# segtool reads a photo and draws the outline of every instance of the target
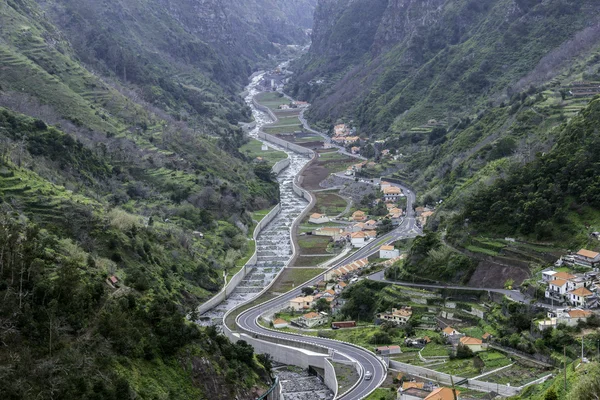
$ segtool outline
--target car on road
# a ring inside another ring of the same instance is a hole
[[[366,371],[365,376],[364,374],[364,379],[366,380],[370,380],[372,377],[372,373],[370,371]]]

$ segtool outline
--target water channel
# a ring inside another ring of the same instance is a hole
[[[309,157],[282,148],[269,142],[265,142],[269,147],[286,152],[290,160],[290,165],[279,174],[277,178],[280,188],[281,211],[263,230],[259,235],[256,242],[257,256],[257,263],[252,270],[227,299],[211,310],[202,315],[202,324],[209,325],[221,325],[224,314],[229,310],[242,303],[252,299],[270,283],[291,258],[293,254],[290,232],[293,222],[307,206],[308,202],[293,191],[292,183],[296,176],[306,164],[310,161]],[[256,125],[250,132],[250,136],[259,140],[257,134],[261,128],[272,121],[269,115],[255,108],[251,99],[259,92],[257,86],[264,74],[260,74],[254,77],[247,88],[248,93],[245,100],[252,110]]]

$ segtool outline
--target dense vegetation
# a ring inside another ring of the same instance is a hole
[[[56,1],[11,0],[0,2],[0,259],[0,366],[2,398],[98,398],[256,399],[255,391],[269,383],[269,361],[255,356],[245,343],[232,344],[213,329],[200,329],[186,319],[200,303],[222,288],[224,277],[253,250],[247,239],[254,226],[252,211],[268,209],[278,201],[277,186],[268,170],[237,150],[246,139],[237,124],[251,117],[239,94],[253,69],[273,62],[268,54],[276,54],[288,44],[304,43],[306,20],[278,25],[315,4],[308,0],[287,7],[286,2],[256,0],[247,13],[239,14],[244,5],[237,2],[92,1]],[[264,7],[271,7],[274,14],[263,13]]]
[[[476,226],[488,230],[492,229],[499,234],[517,234],[527,236],[534,234],[537,239],[564,239],[577,235],[580,228],[571,217],[572,214],[584,214],[587,208],[598,209],[600,205],[600,157],[595,149],[599,148],[600,142],[597,126],[600,121],[600,99],[596,99],[564,128],[554,148],[546,154],[539,154],[535,160],[524,167],[513,170],[504,178],[498,180],[492,185],[482,190],[470,199],[465,206],[464,217]]]

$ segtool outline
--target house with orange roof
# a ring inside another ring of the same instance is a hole
[[[443,336],[446,337],[457,335],[460,335],[460,332],[449,326],[446,326],[442,331]]]
[[[376,315],[376,323],[389,322],[396,324],[406,324],[413,314],[411,306],[407,306],[399,309],[393,307],[391,312],[380,313]]]
[[[367,230],[363,232],[366,234],[367,239],[373,239],[377,237],[377,232],[374,230]]]
[[[352,232],[350,236],[352,245],[357,248],[361,248],[365,246],[367,243],[368,238],[367,233],[363,232]]]
[[[298,318],[293,321],[296,325],[298,325],[302,327],[311,328],[327,323],[328,318],[327,318],[326,314],[322,313],[312,312],[308,312],[310,313],[305,314]]]
[[[546,296],[544,296],[548,298],[555,297],[555,298],[564,296],[567,292],[567,280],[561,279],[556,279],[548,282],[548,287],[546,291]]]
[[[360,150],[360,147],[356,146],[353,146],[351,149],[351,153],[354,154],[359,154]]]
[[[371,230],[376,229],[377,225],[377,221],[371,219],[365,223],[365,227],[367,230]]]
[[[478,352],[483,351],[486,347],[487,349],[487,344],[484,344],[481,339],[479,339],[467,336],[464,336],[460,338],[459,343],[464,346],[469,348],[470,350],[474,352]]]
[[[582,249],[574,255],[574,264],[586,267],[593,268],[600,266],[600,253],[584,249]]]
[[[402,190],[399,188],[395,186],[391,186],[382,190],[383,192],[383,197],[385,201],[393,202],[397,202],[402,196]]]
[[[556,328],[560,324],[573,327],[578,325],[579,321],[586,322],[589,317],[593,314],[592,311],[579,309],[569,309],[571,310],[556,311],[552,311],[548,313],[548,318],[543,320],[537,321],[538,329],[542,331],[549,328]]]
[[[361,222],[366,220],[367,218],[366,213],[360,210],[356,210],[352,215],[352,219],[357,222]]]
[[[315,213],[314,213],[310,215],[309,219],[309,223],[316,224],[323,224],[329,222],[330,220],[325,214]]]
[[[289,301],[289,308],[293,309],[295,311],[307,310],[311,308],[313,304],[314,298],[313,296],[306,296],[302,297],[297,297]]]
[[[584,287],[581,287],[568,292],[568,301],[573,305],[579,307],[583,307],[587,306],[589,299],[595,296],[590,290]]]
[[[273,320],[273,326],[276,330],[277,329],[287,328],[289,325],[287,321],[280,318],[276,318],[278,319]]]
[[[393,245],[385,245],[380,247],[379,256],[379,258],[386,259],[391,259],[399,257],[400,253],[400,251],[396,249]]]
[[[424,400],[460,400],[459,394],[461,393],[458,390],[445,387],[441,387],[432,391]]]

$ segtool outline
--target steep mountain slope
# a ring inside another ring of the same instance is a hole
[[[310,117],[327,128],[340,120],[353,122],[363,139],[385,139],[375,146],[365,143],[363,150],[378,155],[383,148],[405,156],[396,161],[383,163],[381,172],[413,184],[421,192],[421,202],[432,204],[443,198],[445,209],[460,208],[463,200],[477,184],[503,173],[509,165],[523,163],[551,147],[555,137],[554,129],[581,109],[594,93],[572,94],[585,92],[577,86],[594,86],[598,76],[600,41],[599,6],[597,2],[563,0],[541,1],[391,0],[375,1],[322,0],[317,6],[312,46],[309,53],[293,66],[299,72],[288,88],[294,94],[312,101]]]
[[[249,118],[249,111],[237,95],[251,71],[278,49],[266,36],[270,35],[284,44],[303,43],[305,26],[250,25],[252,32],[232,19],[242,3],[219,1],[50,1],[10,0],[0,3],[0,277],[0,365],[0,391],[5,399],[52,398],[108,399],[147,398],[251,399],[268,383],[269,361],[257,358],[249,346],[233,345],[213,330],[200,329],[186,320],[185,315],[222,287],[224,277],[252,251],[246,236],[254,226],[250,212],[267,209],[278,201],[277,188],[264,165],[253,164],[236,149],[245,140],[236,123]],[[292,16],[310,2],[297,2],[289,9],[284,2],[256,2],[257,7],[278,6],[274,22]]]
[[[300,65],[303,73],[298,75],[294,92],[314,100],[313,118],[333,120],[340,116],[355,116],[367,134],[380,134],[386,131],[398,132],[415,124],[423,124],[429,120],[446,118],[448,113],[471,113],[471,107],[487,100],[490,94],[498,94],[532,70],[542,57],[572,37],[577,32],[596,22],[599,10],[597,2],[560,0],[546,1],[505,0],[501,1],[433,0],[422,2],[407,0],[379,0],[375,2],[340,0],[322,0],[317,7],[312,48]],[[309,84],[321,79],[324,85]]]

